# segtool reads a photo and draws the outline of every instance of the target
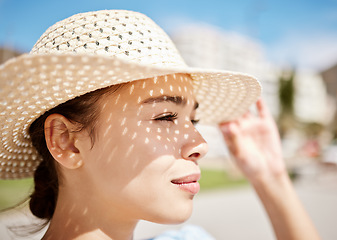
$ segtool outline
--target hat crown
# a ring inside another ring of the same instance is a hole
[[[97,54],[112,57],[116,57],[136,63],[159,66],[172,67],[185,67],[186,65],[172,41],[162,29],[148,17],[140,13],[124,10],[101,10],[103,11],[90,12],[77,14],[59,22],[48,28],[34,46],[30,53],[33,54],[48,54],[52,53],[63,54]]]

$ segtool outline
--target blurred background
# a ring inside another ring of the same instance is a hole
[[[150,17],[169,34],[189,66],[222,69],[245,72],[258,77],[263,87],[263,96],[278,124],[282,140],[285,161],[296,188],[309,213],[324,239],[337,239],[337,230],[333,224],[337,219],[337,33],[337,0],[285,0],[281,1],[265,0],[212,0],[204,1],[198,0],[144,1],[86,0],[79,1],[69,0],[48,1],[36,0],[0,0],[0,64],[8,59],[30,51],[34,44],[45,30],[54,23],[79,12],[107,9],[124,9],[142,12]],[[199,126],[210,146],[210,151],[206,158],[200,162],[203,173],[201,183],[202,191],[196,200],[196,210],[189,223],[201,225],[218,239],[273,239],[273,235],[265,214],[252,190],[232,162],[217,127]],[[29,195],[32,187],[32,179],[16,181],[0,181],[0,210],[14,205]],[[135,234],[139,239],[147,237],[169,228],[179,228],[179,226],[168,227],[145,223],[141,223]],[[7,223],[16,223],[17,219],[5,214],[1,221]]]

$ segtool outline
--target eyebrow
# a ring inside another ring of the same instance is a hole
[[[150,104],[164,102],[171,102],[179,106],[184,106],[187,104],[187,100],[181,96],[173,96],[163,95],[161,96],[153,97],[145,99],[142,103],[143,104]],[[195,102],[193,110],[197,109],[199,107],[199,103],[197,102]]]

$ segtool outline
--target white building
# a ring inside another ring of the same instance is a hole
[[[334,108],[333,101],[329,101],[324,83],[322,78],[320,74],[309,70],[297,70],[294,81],[295,83],[295,92],[296,92],[294,104],[294,111],[296,116],[300,121],[305,122],[313,122],[320,123],[324,125],[328,124],[332,120],[334,111],[331,110]]]
[[[262,46],[258,43],[247,37],[242,36],[236,33],[231,33],[212,26],[199,24],[197,25],[190,25],[179,29],[171,33],[171,36],[186,62],[189,66],[198,67],[218,69],[243,72],[256,76],[262,84],[263,90],[263,95],[274,116],[278,116],[279,112],[278,83],[278,74],[267,61]]]

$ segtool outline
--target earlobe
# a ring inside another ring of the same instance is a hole
[[[45,138],[47,146],[51,154],[56,161],[60,164],[66,168],[71,169],[75,169],[79,167],[83,164],[79,149],[76,148],[75,143],[76,138],[74,130],[76,126],[63,116],[59,114],[52,114],[46,118],[44,129],[45,133]]]

